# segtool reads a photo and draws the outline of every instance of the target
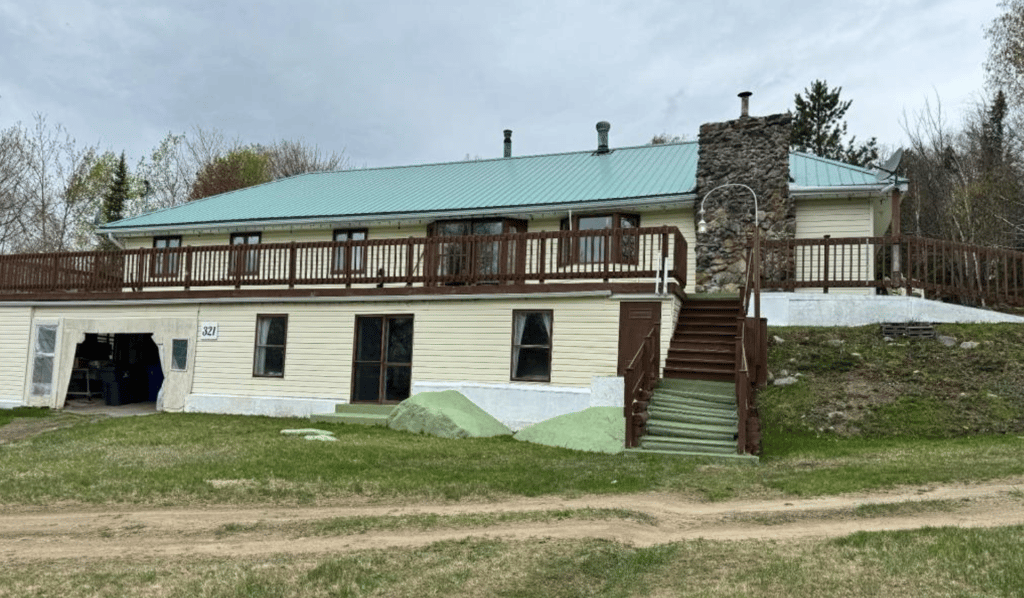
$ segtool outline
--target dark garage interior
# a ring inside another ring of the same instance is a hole
[[[155,402],[164,379],[164,375],[157,347],[152,338],[152,333],[114,334],[86,333],[84,341],[77,346],[66,399],[102,400],[107,405],[118,405],[143,402]]]

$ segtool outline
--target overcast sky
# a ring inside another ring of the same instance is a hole
[[[0,129],[43,113],[50,123],[62,123],[77,140],[127,154],[133,164],[170,132],[182,133],[194,126],[212,127],[248,143],[303,139],[329,150],[344,151],[356,166],[369,167],[501,157],[503,128],[512,128],[515,155],[583,150],[596,145],[595,122],[610,120],[612,147],[642,144],[661,131],[696,138],[699,124],[738,117],[740,91],[752,90],[751,111],[755,116],[790,110],[794,94],[822,78],[854,103],[847,116],[851,133],[895,148],[904,138],[901,121],[938,97],[952,122],[981,95],[987,44],[982,31],[998,13],[997,0],[771,0],[684,0],[402,1],[260,2],[109,0],[0,0]]]

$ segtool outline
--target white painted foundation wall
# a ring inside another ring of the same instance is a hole
[[[907,296],[788,293],[761,293],[761,316],[767,318],[768,326],[829,326],[852,327],[887,322],[975,323],[1024,323],[1024,318],[983,309],[973,308]]]

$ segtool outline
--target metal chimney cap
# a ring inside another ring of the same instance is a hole
[[[511,150],[512,142],[511,143],[512,129],[506,129],[503,131],[504,137],[504,148],[503,157],[510,158],[512,154],[512,148]]]
[[[598,133],[598,143],[597,154],[602,154],[609,153],[608,134],[611,124],[606,121],[599,121],[596,125],[596,129]]]
[[[738,97],[741,98],[741,117],[749,117],[749,98],[753,93],[749,91],[743,91],[738,94]]]

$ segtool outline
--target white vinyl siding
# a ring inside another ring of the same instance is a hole
[[[27,367],[31,362],[32,349],[30,343],[32,330],[30,309],[22,307],[0,309],[0,347],[4,347],[4,359],[0,359],[0,402],[9,403],[22,403],[22,391],[25,387]]]

